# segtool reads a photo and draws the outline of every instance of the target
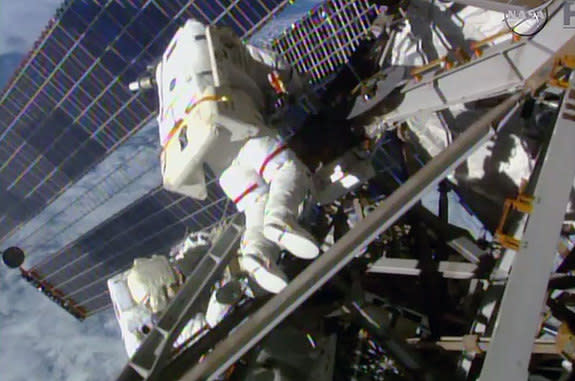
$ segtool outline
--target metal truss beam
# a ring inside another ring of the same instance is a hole
[[[401,122],[422,112],[432,112],[442,110],[454,105],[512,92],[524,86],[537,88],[548,79],[554,57],[575,42],[575,29],[564,27],[564,12],[565,1],[558,1],[549,7],[549,19],[545,27],[534,37],[518,42],[502,43],[484,52],[480,57],[440,74],[432,73],[425,76],[420,80],[410,80],[401,91],[404,96],[402,103],[395,109],[382,117],[382,122],[388,123]]]
[[[418,260],[414,259],[386,258],[381,258],[369,267],[368,273],[390,274],[416,276],[420,275],[422,270]],[[440,261],[437,271],[441,273],[445,278],[456,279],[469,279],[483,277],[478,273],[479,269],[476,264],[463,262]],[[497,272],[492,275],[498,279],[505,277],[504,272]]]
[[[496,380],[517,381],[527,379],[532,345],[538,330],[546,294],[547,287],[553,266],[559,236],[575,174],[575,74],[571,74],[570,87],[566,91],[546,154],[534,191],[533,210],[529,218],[520,249],[515,258],[501,304],[491,347],[487,354],[481,375],[481,380]]]
[[[467,260],[472,263],[476,264],[480,262],[480,258],[484,255],[486,255],[486,251],[479,248],[469,237],[461,236],[447,242],[448,246],[455,250]]]
[[[197,364],[186,373],[182,379],[186,381],[212,379],[222,373],[307,299],[356,256],[365,245],[369,243],[391,226],[427,192],[441,181],[448,173],[454,169],[492,135],[491,125],[494,120],[501,117],[512,107],[524,97],[522,92],[510,97],[504,102],[484,115],[456,139],[454,143],[433,159],[386,199],[371,213],[334,244],[332,248],[318,258],[301,273],[279,294],[274,297],[241,325],[229,336],[217,345],[204,359],[201,363]]]
[[[436,345],[447,351],[464,351],[476,353],[481,353],[487,351],[491,343],[492,339],[488,337],[479,337],[475,335],[470,335],[462,337],[441,337],[438,341],[424,344],[422,345]],[[543,339],[539,339],[533,342],[532,351],[533,353],[544,354],[560,354],[555,340]],[[410,344],[420,344],[422,339],[416,338],[406,340]]]

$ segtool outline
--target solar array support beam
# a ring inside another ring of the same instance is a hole
[[[522,91],[511,96],[505,101],[484,115],[455,140],[453,144],[433,159],[380,204],[377,208],[333,245],[331,249],[322,255],[312,263],[301,273],[279,294],[275,296],[229,336],[221,342],[205,357],[203,361],[192,368],[181,379],[187,381],[213,379],[221,374],[307,299],[356,256],[365,245],[369,243],[391,226],[429,191],[479,147],[493,135],[492,122],[501,117],[511,108],[521,101],[524,95]]]

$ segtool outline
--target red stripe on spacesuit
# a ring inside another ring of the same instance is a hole
[[[277,148],[265,158],[259,170],[259,175],[263,177],[263,174],[267,165],[273,158],[286,149],[287,149],[287,145],[283,144]]]
[[[233,203],[237,205],[243,198],[253,191],[258,187],[258,185],[257,183],[253,183],[252,185],[245,190],[237,197],[233,200]]]

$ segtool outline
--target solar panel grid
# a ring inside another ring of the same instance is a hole
[[[13,153],[13,149],[16,148],[16,147],[11,144],[13,142],[9,142],[6,144],[0,145],[0,161],[3,161],[3,159],[8,157]],[[3,181],[1,177],[0,176],[0,181]]]
[[[27,172],[25,171],[24,167],[20,167],[20,169],[17,165],[15,171],[19,171],[15,176],[15,180],[11,184],[10,183],[6,189],[15,193],[20,194],[25,194],[31,189],[37,185],[41,180],[39,176],[35,174],[29,176],[25,176]]]
[[[6,153],[4,162],[8,161],[12,157],[15,155],[15,150],[17,150],[20,155],[24,157],[33,155],[34,149],[21,138],[19,140],[13,139],[11,143],[16,147]],[[17,165],[11,166],[4,165],[0,165],[0,176],[7,185],[11,184],[11,179],[15,178],[19,174]],[[4,157],[1,158],[4,159]]]
[[[82,98],[81,96],[80,96],[78,98],[81,102]],[[84,95],[84,92],[81,92],[80,95]],[[48,45],[47,45],[49,49],[50,47],[49,43]],[[63,72],[62,72],[60,73],[65,73]],[[83,104],[82,106],[84,106]],[[76,111],[78,111],[77,109]]]
[[[108,96],[102,98],[99,104],[106,110],[109,112],[112,110],[118,109],[123,103],[122,97],[123,97],[122,93],[123,87],[121,83],[115,83],[108,91]]]
[[[69,296],[74,300],[89,300],[99,296],[108,294],[106,283],[99,283],[97,284],[91,285],[80,290],[76,290],[73,295]]]
[[[34,196],[39,197],[40,193],[37,195],[33,192],[35,187],[43,185],[44,189],[49,193],[47,194],[53,194],[59,191],[60,188],[69,180],[64,174],[60,173],[53,177],[48,181],[42,182],[43,176],[42,174],[47,174],[54,170],[53,164],[46,158],[41,158],[36,164],[37,170],[34,174],[36,177],[35,181],[26,189],[26,193],[24,193],[24,198],[26,199]]]
[[[21,88],[15,88],[14,92],[18,94],[16,97],[12,97],[8,98],[10,105],[6,105],[5,109],[9,109],[12,116],[12,118],[4,120],[7,121],[13,118],[16,114],[17,110],[25,105],[27,100],[26,95],[21,89],[36,89],[38,86],[34,82],[28,75],[24,74],[21,79]],[[54,98],[46,96],[48,105],[52,100]],[[25,117],[28,117],[28,113],[26,113]]]
[[[92,295],[100,293],[106,288],[106,280],[111,274],[119,269],[124,269],[128,268],[135,258],[150,253],[149,251],[143,251],[135,250],[131,255],[123,251],[121,256],[106,257],[102,257],[100,261],[96,261],[96,258],[85,260],[57,275],[51,277],[55,282],[55,287],[71,298],[76,301],[82,301],[91,296],[86,294],[92,291]],[[118,246],[110,245],[108,250],[116,250]],[[81,298],[76,296],[81,293],[85,296]]]
[[[16,109],[17,111],[18,107],[14,100],[12,98],[8,98],[4,103],[4,107],[0,107],[0,128],[5,128],[6,125],[7,127],[7,121],[10,120],[15,117]]]
[[[96,228],[92,233],[75,242],[68,245],[53,255],[46,261],[36,266],[35,269],[40,269],[41,273],[47,278],[58,277],[58,274],[65,274],[64,280],[68,278],[70,274],[77,274],[86,268],[86,262],[92,261],[97,264],[90,255],[92,251],[100,249],[107,244],[107,239],[102,241],[102,237],[108,237],[110,241],[117,239],[121,239],[122,235],[130,233],[134,226],[129,226],[129,217],[125,217],[117,216],[113,224]],[[153,203],[148,198],[143,201],[138,203],[138,208],[145,210]],[[157,208],[153,213],[158,213],[161,208]]]
[[[31,197],[45,197],[42,199],[47,200],[50,195],[56,193],[70,181],[64,173],[57,171],[57,168],[46,158],[42,158],[37,162],[36,166],[38,170],[36,172],[42,180],[35,186],[30,188],[24,195],[24,199],[27,199]],[[40,187],[43,187],[48,190],[48,194],[43,194],[40,192],[36,192],[36,188]],[[44,177],[50,175],[50,179],[44,181]]]
[[[15,88],[13,92],[13,94],[10,98],[11,102],[16,106],[14,110],[18,110],[24,107],[26,103],[28,100],[26,94],[21,91],[20,89]],[[4,126],[8,124],[8,120],[6,121],[2,121]]]
[[[95,292],[86,298],[83,302],[83,307],[90,311],[94,311],[92,310],[98,309],[107,305],[110,303],[109,294],[107,287],[100,293]]]
[[[84,300],[81,299],[85,294],[77,294],[73,295],[79,300],[82,300],[82,306],[88,311],[90,315],[97,313],[102,310],[108,308],[111,304],[108,291],[105,287],[102,287],[104,283],[97,281],[89,285],[90,287],[94,286],[99,282],[100,286],[97,286],[97,289],[91,288],[85,295],[88,298]],[[128,268],[126,267],[118,270],[113,273],[107,275],[108,278]],[[224,205],[228,204],[227,200],[222,200],[222,204]],[[166,246],[165,250],[169,249],[170,246]],[[213,224],[205,226],[210,228]],[[96,292],[98,288],[99,289],[99,293]],[[184,237],[179,237],[180,239]],[[88,286],[86,285],[82,287]]]
[[[301,32],[303,39],[305,50],[297,49],[301,61],[301,57],[306,56],[310,58],[306,60],[302,60],[301,66],[303,67],[303,70],[312,70],[318,77],[326,75],[325,70],[323,67],[316,64],[320,59],[328,53],[324,42],[326,38],[321,36],[331,35],[329,29],[325,23],[318,25],[312,21],[314,19],[310,17],[310,18],[304,21],[304,25],[308,25],[308,29],[310,33]],[[328,70],[333,70],[335,69],[330,61],[328,66]],[[309,52],[313,52],[310,56]]]
[[[182,9],[188,5],[188,1],[182,0],[184,1],[178,0],[171,1],[154,1],[154,6],[156,6],[168,19],[173,20],[177,24],[178,20],[176,20],[182,14]]]
[[[228,12],[230,8],[234,6],[237,2],[236,0],[230,1],[224,1],[216,0],[209,2],[204,0],[200,0],[197,4],[197,8],[201,9],[210,21],[210,23],[219,23],[224,14],[227,8]]]
[[[223,14],[217,24],[230,27],[239,35],[243,35],[248,31],[248,27],[242,24],[236,17],[233,13],[233,9],[229,9],[227,13]]]
[[[78,98],[79,105],[70,100],[68,103],[62,102],[60,106],[66,108],[65,114],[68,120],[76,115],[76,118],[68,124],[69,129],[82,130],[90,127],[97,123],[101,123],[102,115],[110,114],[109,124],[113,129],[101,129],[93,136],[98,136],[100,142],[90,142],[91,146],[87,153],[89,157],[91,150],[94,157],[90,158],[92,164],[96,161],[99,153],[96,143],[104,142],[104,146],[110,148],[112,144],[119,144],[113,139],[123,139],[127,133],[137,121],[136,117],[144,115],[148,118],[154,106],[154,98],[131,99],[133,103],[128,106],[126,111],[121,110],[116,116],[112,111],[126,105],[121,98],[121,91],[125,89],[125,83],[121,83],[116,79],[112,86],[108,84],[105,88],[101,89],[102,93],[106,93],[106,97],[102,97],[91,104],[86,105],[86,98],[93,98],[100,85],[94,81],[77,81],[73,80],[77,88],[75,93],[69,92],[68,96],[74,95],[74,99]],[[74,77],[81,76],[81,69],[85,73],[89,72],[91,77],[101,78],[105,74],[94,76],[94,71],[106,67],[116,75],[122,75],[122,71],[118,71],[117,65],[130,63],[134,67],[134,57],[151,58],[154,50],[156,55],[163,50],[162,41],[164,45],[173,32],[176,25],[171,25],[163,41],[156,39],[152,45],[148,44],[151,53],[142,53],[142,47],[138,47],[138,41],[143,41],[140,35],[136,38],[125,33],[115,41],[115,45],[106,52],[107,56],[91,68],[85,65],[95,59],[91,52],[87,52],[85,48],[92,48],[91,33],[82,36],[82,29],[86,27],[97,10],[93,9],[92,15],[83,17],[85,20],[67,21],[71,31],[62,39],[69,44],[70,37],[77,38],[81,41],[87,39],[87,43],[83,42],[79,43],[71,54],[75,57],[73,58],[68,57],[65,63],[61,63],[63,72],[72,73]],[[224,208],[229,204],[217,186],[213,184],[210,187],[210,194],[207,204],[184,198],[175,203],[173,207],[166,207],[164,199],[160,209],[163,214],[159,215],[155,223],[150,222],[148,230],[143,230],[147,225],[141,222],[141,218],[134,223],[141,226],[138,230],[140,234],[152,232],[152,226],[157,226],[158,221],[163,220],[167,226],[163,231],[157,232],[157,228],[153,229],[154,235],[146,234],[146,240],[169,246],[173,240],[166,236],[178,231],[178,237],[173,239],[181,238],[181,230],[187,228],[198,229],[212,224],[224,215]],[[278,1],[254,2],[248,4],[236,1],[231,3],[230,9],[233,13],[233,17],[225,18],[225,22],[232,23],[240,23],[242,26],[235,26],[236,29],[246,30],[254,27],[253,23],[261,21],[253,17],[254,9],[265,9],[267,5],[273,7],[277,5]],[[158,13],[166,17],[178,15],[177,20],[181,21],[192,14],[196,15],[200,14],[201,2],[181,2],[190,7],[187,11],[183,13],[174,8],[174,1],[166,1],[165,4],[159,5],[159,1],[152,4],[159,13],[150,10],[150,17],[157,17]],[[49,81],[40,83],[42,79],[51,75],[50,71],[43,71],[42,65],[30,64],[31,77],[38,89],[44,89],[53,84]],[[51,177],[55,176],[60,172],[65,172],[69,178],[80,172],[71,168],[67,168],[67,163],[62,163],[59,168],[48,173],[48,179],[43,183],[36,185],[36,189],[52,184]],[[72,249],[65,251],[71,255],[64,255],[65,259],[58,255],[52,257],[50,261],[41,266],[43,270],[48,270],[52,267],[56,269],[62,267],[62,263],[74,257]],[[102,298],[92,295],[88,292],[83,298],[93,301],[95,306],[102,302]],[[53,69],[59,63],[53,62],[41,52],[36,55],[44,60]],[[62,46],[48,45],[48,49],[61,55],[63,51],[58,51]],[[66,135],[62,135],[61,139],[54,142],[54,147],[71,138]],[[78,161],[79,157],[72,152],[68,157],[67,161]],[[52,89],[61,97],[67,96],[58,89]],[[100,42],[94,37],[95,43],[102,43],[107,37],[100,36]],[[114,230],[123,225],[116,220],[112,225],[116,225]],[[110,237],[109,232],[99,231],[105,237]],[[26,181],[27,188],[31,187],[35,183]],[[115,22],[113,17],[108,17],[106,22]],[[132,247],[125,250],[133,252],[138,247]],[[111,2],[108,6],[113,7],[117,6],[116,2]],[[135,237],[125,236],[130,243]],[[35,155],[41,157],[39,162],[45,160],[44,155]],[[142,68],[144,64],[140,61],[135,62]],[[68,83],[65,87],[67,91],[72,86]],[[128,52],[127,54],[117,55],[121,48],[122,53]],[[132,57],[127,57],[132,47]],[[98,240],[93,239],[91,244],[95,245]],[[106,281],[99,278],[95,283]],[[214,8],[222,3],[217,4],[211,3]],[[69,62],[77,65],[65,66]],[[109,94],[117,95],[107,99]],[[76,255],[86,251],[76,251]],[[92,110],[94,103],[99,105]],[[167,197],[173,200],[174,194]],[[75,7],[73,12],[80,13]],[[60,258],[63,262],[59,262],[55,258]],[[80,268],[89,269],[89,265]],[[108,83],[115,80],[109,78]],[[28,195],[34,196],[34,191]],[[145,246],[150,248],[150,242]],[[80,242],[75,242],[77,247]],[[117,56],[111,56],[112,52]],[[130,72],[124,71],[124,75]],[[85,247],[97,247],[89,245]],[[123,102],[122,106],[117,104]],[[56,161],[63,159],[59,157]],[[24,177],[21,182],[24,184]],[[233,212],[231,207],[229,212]]]
[[[46,145],[47,139],[56,138],[56,130],[58,122],[52,119],[48,119],[39,124],[44,128],[41,129],[35,128],[35,132],[41,130],[42,134],[33,133],[31,134],[27,134],[27,138],[34,146],[41,147]],[[27,159],[22,155],[17,156],[13,155],[10,160],[5,163],[5,167],[6,166],[12,165],[12,159],[16,159],[14,161],[15,162]],[[39,160],[40,156],[36,156],[29,165],[28,169],[33,168],[33,165]],[[60,115],[61,118],[67,115]],[[19,150],[14,152],[19,154]]]
[[[81,125],[76,124],[74,130],[78,133],[82,135],[81,144],[74,146],[68,144],[66,149],[68,153],[67,158],[63,164],[62,169],[70,162],[71,156],[76,154],[82,149],[88,153],[86,154],[93,154],[96,150],[102,154],[106,152],[106,147],[102,147],[101,151],[97,149],[98,142],[95,140],[89,140],[92,135],[89,131],[85,131]],[[51,138],[51,140],[46,140],[43,142],[52,142],[47,145],[45,153],[46,155],[58,142],[62,142],[62,137],[68,130],[63,131],[57,131],[58,135]],[[98,119],[102,118],[101,112],[95,117]],[[89,111],[85,111],[83,115],[80,118],[85,115],[91,116],[89,114],[85,114]],[[57,162],[54,164],[62,164],[61,162]],[[29,167],[33,170],[33,164]],[[83,123],[87,123],[85,119]],[[62,120],[62,117],[58,118]]]
[[[346,52],[351,47],[345,42],[349,41],[353,41],[353,38],[346,38],[345,34],[348,29],[347,23],[353,23],[353,19],[350,19],[347,14],[345,8],[343,8],[338,12],[334,12],[332,16],[334,20],[333,22],[328,22],[327,24],[329,28],[332,32],[334,37],[334,44],[338,47],[334,53],[338,64],[346,63],[348,55]]]
[[[186,6],[183,15],[184,18],[192,18],[196,19],[205,24],[209,24],[211,20],[204,10],[202,8],[198,3],[197,1],[193,1],[195,2],[191,2],[191,6],[189,7]]]
[[[105,310],[111,307],[111,304],[108,290],[105,290],[105,292],[101,294],[95,296],[89,299],[84,305],[88,312],[89,316],[93,315],[97,313]]]
[[[365,35],[370,21],[375,15],[376,9],[366,1],[332,0],[311,10],[306,17],[296,23],[273,41],[272,46],[289,63],[301,72],[311,73],[314,81],[319,82],[324,79],[344,64],[355,49],[360,38]]]
[[[22,72],[28,67],[35,57],[37,50],[46,40],[50,34],[55,24],[55,20],[53,17],[48,23],[48,24],[37,40],[34,44],[34,49],[29,52],[27,56],[23,59],[16,69],[15,71],[15,75],[11,77],[0,93],[0,105],[4,103],[8,97],[15,83],[17,83],[20,77]]]
[[[43,93],[53,97],[57,99],[58,100],[57,105],[61,103],[61,98],[65,95],[66,91],[66,89],[58,83],[54,82],[50,83],[44,84]],[[32,101],[36,101],[40,92],[38,92],[38,94],[33,98],[34,100]],[[69,77],[69,74],[65,75],[62,76],[64,77]],[[49,115],[49,112],[48,114],[45,115]],[[49,111],[51,111],[50,108]]]
[[[79,96],[78,98],[80,101],[81,102],[83,98],[81,97],[83,96]],[[85,105],[84,104],[80,104],[80,106],[85,108]],[[100,113],[95,113],[95,115],[100,115]],[[83,92],[80,93],[83,95],[85,95],[85,93]],[[96,120],[99,122],[101,122],[101,120]],[[76,111],[78,110],[73,110]]]
[[[159,190],[140,202],[136,206],[121,214],[114,220],[97,229],[93,234],[80,240],[77,244],[66,250],[77,248],[91,248],[79,256],[75,256],[72,262],[61,263],[60,266],[50,266],[55,269],[53,274],[45,273],[49,280],[52,276],[70,268],[74,263],[78,263],[84,260],[90,260],[104,250],[115,252],[109,248],[114,245],[122,245],[133,242],[137,239],[148,239],[163,227],[175,225],[182,221],[170,213],[170,209],[179,207],[178,204],[187,199],[181,196],[175,197],[166,195],[165,191]],[[202,203],[192,200],[192,208],[196,210],[201,209]],[[66,257],[65,252],[61,252],[51,258],[52,263],[57,256]],[[84,268],[82,264],[70,272],[75,273]],[[190,209],[186,218],[192,217]],[[130,237],[130,241],[126,241],[126,237]]]
[[[183,224],[173,221],[166,213],[162,217],[167,226],[160,233],[153,231],[158,227],[154,224],[144,228],[140,227],[141,240],[127,248],[123,247],[121,241],[107,245],[106,250],[115,255],[107,255],[104,259],[96,262],[93,255],[88,260],[80,262],[79,269],[67,268],[71,272],[66,271],[60,273],[60,280],[57,274],[50,277],[60,290],[76,300],[83,300],[88,296],[105,289],[105,281],[110,277],[110,273],[127,268],[135,258],[168,249],[169,243],[182,237],[186,228]],[[160,234],[163,240],[152,239]],[[87,263],[93,261],[93,265],[88,267]],[[105,251],[97,254],[106,255]]]
[[[91,299],[96,296],[102,295],[107,293],[107,286],[105,282],[99,282],[83,289],[76,290],[69,296],[74,300],[82,300]],[[81,306],[84,306],[83,302]],[[102,275],[105,276],[105,273]]]
[[[91,296],[88,300],[98,300],[97,306],[92,306],[91,303],[82,302],[82,304],[86,309],[92,313],[96,312],[97,309],[106,307],[110,306],[110,301],[108,298],[108,292],[104,285],[102,281],[98,280],[93,283],[89,284],[88,283],[89,287],[83,286],[81,287],[86,287],[82,290],[82,294],[78,293],[73,296],[78,300],[84,300],[81,298],[90,296],[95,294],[97,289],[99,289],[99,294],[95,296]],[[173,239],[180,239],[182,238],[176,230],[176,234],[172,237],[176,237]],[[165,237],[167,242],[170,237],[164,233],[161,237]],[[119,270],[111,274],[107,274],[106,277],[112,276],[119,272]],[[162,248],[164,250],[168,250],[170,246],[168,245]],[[135,255],[132,259],[135,259],[139,255]],[[121,269],[125,270],[128,266]],[[88,288],[90,287],[96,287],[94,288]],[[128,265],[132,263],[130,262]]]
[[[239,7],[239,6],[232,11],[237,12],[238,16],[236,17],[239,17],[243,19],[242,23],[249,29],[250,28],[255,24],[257,19],[258,19],[257,14],[254,14],[255,10],[251,7]]]
[[[43,271],[48,275],[55,271],[62,269],[71,262],[75,262],[81,259],[82,251],[78,251],[72,256],[72,260],[68,262],[64,259],[57,263],[57,259],[74,250],[82,247],[95,248],[101,243],[100,237],[107,237],[111,239],[117,237],[119,233],[116,230],[116,225],[125,219],[127,214],[136,207],[142,213],[150,216],[150,218],[156,213],[161,210],[162,205],[154,201],[153,196],[162,190],[157,188],[147,196],[132,205],[129,209],[110,217],[113,222],[100,225],[94,229],[88,234],[76,241],[70,243],[53,255],[34,267],[42,267]],[[105,185],[100,183],[101,190],[103,190]],[[125,232],[130,230],[124,230]]]
[[[317,28],[319,34],[323,36],[323,38],[319,40],[316,46],[316,52],[319,54],[311,55],[311,59],[306,62],[306,61],[301,58],[308,56],[310,52],[310,43],[308,33],[304,32],[303,28],[298,28],[297,30],[300,44],[296,46],[296,50],[298,58],[298,64],[302,65],[302,70],[312,70],[316,72],[318,71],[317,64],[325,54],[320,57],[319,52],[325,52],[333,48],[331,42],[333,39],[333,34],[329,27],[329,23],[322,19],[322,23]],[[312,24],[311,28],[316,28]],[[333,67],[329,67],[330,71]]]

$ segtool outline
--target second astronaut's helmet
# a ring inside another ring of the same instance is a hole
[[[135,260],[133,266],[129,271],[127,275],[127,284],[131,295],[135,302],[144,307],[154,314],[162,313],[167,307],[170,301],[176,294],[182,283],[182,278],[173,268],[166,257],[162,256],[153,256],[150,258],[140,258]]]

